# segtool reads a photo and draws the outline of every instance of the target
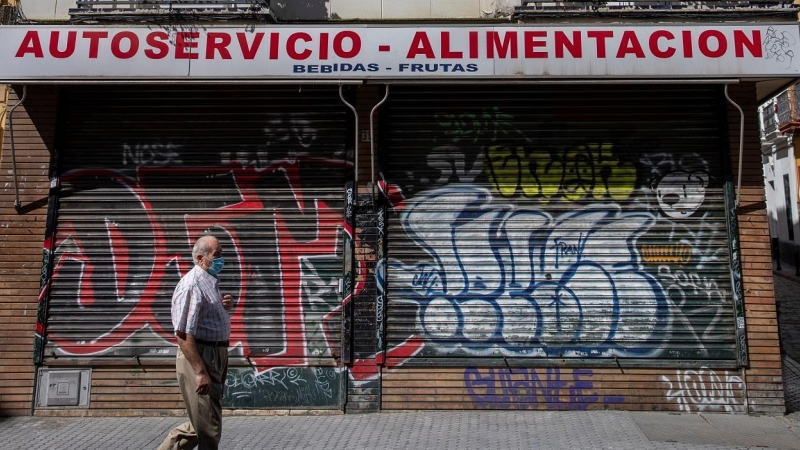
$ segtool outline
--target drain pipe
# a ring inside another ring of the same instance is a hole
[[[741,107],[730,98],[728,91],[728,84],[725,84],[724,89],[724,93],[727,100],[739,110],[740,114],[739,146],[738,176],[737,181],[737,187],[735,201],[735,206],[738,210],[740,197],[742,179],[743,157],[743,143],[745,120],[745,116]]]
[[[359,146],[358,115],[357,111],[353,105],[346,101],[343,95],[343,88],[341,83],[339,86],[339,95],[342,102],[353,112],[355,119],[354,158],[354,182],[355,190],[354,197],[356,200],[354,203],[354,208],[357,208],[359,169]],[[347,387],[349,375],[348,374],[350,361],[343,365],[343,375],[341,385],[343,388],[343,398],[341,406],[341,411],[346,411],[348,402]],[[350,252],[352,262],[355,258],[355,241],[351,239],[349,247],[345,252]],[[348,313],[343,300],[342,303],[343,314],[349,315],[353,312]],[[345,275],[352,277],[352,270]],[[353,217],[355,217],[356,210],[353,210]],[[345,254],[345,265],[347,258],[347,254]],[[350,341],[344,344],[350,346]],[[346,293],[345,298],[349,295]]]
[[[375,134],[374,131],[374,114],[379,107],[388,99],[389,91],[389,84],[385,85],[385,95],[383,99],[372,108],[370,115],[370,140],[371,162],[371,185],[373,197],[374,199],[375,191],[375,162],[374,139]]]
[[[354,178],[356,189],[358,189],[359,171],[359,150],[358,146],[359,142],[358,117],[358,114],[354,106],[347,102],[343,96],[342,86],[340,83],[339,88],[339,95],[341,100],[353,113],[355,117],[355,134],[354,157]]]
[[[743,383],[742,382],[743,390],[743,402],[744,410],[745,414],[750,414],[749,406],[749,398],[747,386],[747,374],[746,376],[747,371],[745,367],[741,367],[741,371]]]
[[[21,208],[21,204],[19,194],[19,189],[17,177],[14,134],[13,129],[13,118],[12,116],[15,109],[25,101],[27,93],[27,85],[23,85],[23,95],[17,104],[9,110],[8,115],[9,129],[12,163],[12,175],[14,183],[15,195],[14,208],[19,212]]]

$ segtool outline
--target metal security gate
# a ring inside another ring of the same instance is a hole
[[[606,407],[624,402],[654,409],[669,399],[667,383],[676,368],[736,368],[737,354],[724,190],[727,143],[722,88],[714,86],[664,85],[581,85],[528,87],[495,85],[464,88],[394,87],[383,117],[381,163],[388,186],[397,193],[387,226],[386,329],[387,369],[383,377],[382,408],[567,408]]]
[[[191,246],[205,232],[219,237],[227,264],[220,276],[222,291],[233,294],[231,361],[225,403],[231,407],[337,407],[341,400],[341,373],[336,364],[341,352],[341,325],[339,283],[342,273],[343,192],[349,163],[346,150],[347,114],[335,88],[259,87],[91,87],[69,88],[62,97],[65,113],[58,165],[60,188],[52,283],[46,325],[45,365],[95,366],[95,371],[127,365],[137,366],[172,365],[176,349],[170,317],[170,296],[181,275],[192,269]],[[93,403],[133,402],[141,399],[95,395]],[[143,390],[151,408],[158,408],[161,390]],[[123,371],[106,376],[110,380],[132,376]]]

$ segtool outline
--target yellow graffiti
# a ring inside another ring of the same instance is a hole
[[[541,198],[545,204],[560,193],[569,201],[578,201],[585,198],[607,198],[618,200],[629,197],[635,188],[636,178],[636,169],[632,163],[621,161],[612,154],[613,144],[587,144],[555,154],[534,151],[526,154],[524,147],[497,145],[488,147],[486,153],[488,175],[502,196],[511,197],[521,191],[524,196]]]
[[[671,263],[679,265],[685,265],[690,261],[693,253],[691,246],[683,244],[676,244],[672,245],[642,245],[640,249],[641,256],[646,263]]]

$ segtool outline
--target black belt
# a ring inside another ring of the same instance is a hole
[[[227,347],[229,346],[229,342],[228,340],[220,341],[208,341],[200,339],[195,338],[195,343],[207,346],[220,347]]]

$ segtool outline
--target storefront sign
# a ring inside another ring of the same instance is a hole
[[[267,27],[245,28],[222,27],[184,28],[134,27],[0,26],[0,82],[24,81],[129,79],[134,80],[191,79],[285,79],[522,78],[642,78],[795,76],[800,74],[800,28],[796,25],[708,25],[670,26],[505,26],[417,27],[413,26]]]

